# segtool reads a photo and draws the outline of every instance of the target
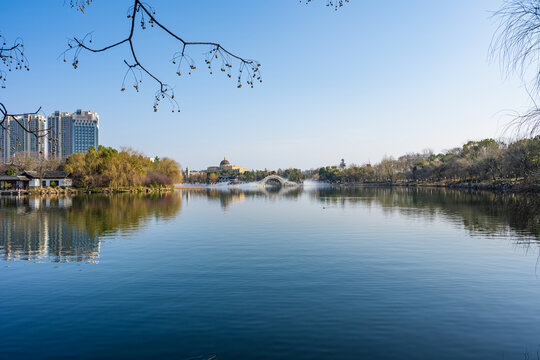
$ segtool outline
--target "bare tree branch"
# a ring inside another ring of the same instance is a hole
[[[221,44],[214,42],[188,41],[173,32],[157,20],[154,9],[138,0],[134,0],[134,4],[128,10],[127,16],[130,21],[129,35],[125,38],[110,45],[100,48],[94,48],[89,45],[92,41],[92,33],[88,33],[83,39],[75,38],[68,40],[68,48],[62,53],[66,62],[66,54],[73,53],[72,66],[77,69],[79,61],[79,56],[82,50],[86,50],[95,53],[103,52],[113,48],[128,43],[132,61],[124,60],[128,70],[124,76],[121,91],[125,91],[127,79],[131,79],[133,88],[139,92],[139,85],[142,81],[142,74],[145,74],[158,83],[159,88],[155,95],[153,108],[156,112],[161,100],[167,99],[172,106],[172,111],[180,111],[178,103],[174,96],[174,90],[160,79],[144,65],[139,61],[134,45],[134,35],[136,24],[140,24],[141,29],[146,29],[148,25],[159,28],[179,43],[179,51],[173,55],[171,62],[177,65],[177,75],[181,76],[185,69],[189,76],[196,67],[195,62],[187,53],[187,48],[195,46],[207,46],[210,50],[206,53],[205,62],[211,74],[216,66],[231,79],[231,70],[235,61],[239,63],[237,79],[237,87],[241,88],[244,83],[253,88],[255,82],[262,82],[260,71],[260,64],[254,60],[241,57],[224,48]]]
[[[512,115],[512,119],[504,128],[504,133],[508,134],[512,137],[516,139],[524,138],[522,136],[527,136],[534,137],[540,134],[540,108],[536,107],[531,107],[528,111],[524,113],[520,113],[516,112]]]
[[[1,88],[6,88],[6,71],[10,72],[13,70],[30,70],[28,60],[24,53],[24,44],[21,38],[17,38],[11,45],[7,45],[7,40],[0,34],[0,65],[2,65],[6,70],[0,68],[0,82]],[[48,130],[31,128],[29,123],[25,124],[21,117],[25,114],[10,114],[7,110],[5,104],[0,101],[0,130],[8,132],[11,130],[9,123],[9,120],[13,120],[24,131],[33,135],[37,138],[41,138],[48,135]],[[41,106],[36,112],[28,113],[30,115],[34,115],[41,111]]]
[[[501,9],[494,13],[494,17],[498,18],[500,22],[490,44],[490,54],[492,58],[498,58],[501,68],[508,74],[514,72],[518,74],[533,101],[533,106],[527,113],[518,115],[510,125],[516,127],[518,131],[527,130],[532,137],[540,131],[540,109],[534,100],[538,95],[540,88],[540,0],[505,0]],[[527,88],[532,88],[532,94]]]
[[[0,128],[4,131],[10,131],[9,120],[15,121],[19,127],[23,129],[26,132],[31,134],[37,138],[41,138],[45,137],[50,133],[50,129],[31,128],[29,123],[25,124],[22,118],[25,115],[37,115],[42,111],[40,106],[35,112],[29,113],[12,114],[8,112],[4,104],[0,102]]]
[[[336,10],[344,6],[345,3],[349,3],[349,0],[326,0],[326,6],[328,7],[332,7]],[[300,2],[305,2],[303,3],[308,4],[312,2],[314,0],[300,0]]]
[[[93,0],[71,0],[69,1],[69,5],[71,8],[75,8],[78,11],[84,12],[87,6],[89,6],[92,1]],[[64,3],[65,5],[67,2],[67,0],[65,0]]]
[[[144,73],[159,84],[159,89],[156,93],[153,107],[156,112],[161,100],[166,99],[172,104],[172,111],[180,111],[172,88],[161,80],[139,61],[134,46],[133,38],[137,21],[144,31],[148,25],[159,28],[180,43],[179,51],[174,53],[171,62],[177,66],[177,75],[181,76],[185,69],[190,76],[192,71],[196,69],[195,61],[187,53],[187,48],[195,46],[206,46],[210,48],[205,54],[205,62],[211,75],[216,66],[231,79],[232,62],[238,62],[237,88],[241,88],[244,83],[253,88],[255,82],[262,82],[260,71],[260,65],[257,61],[239,56],[225,48],[218,42],[188,41],[173,32],[157,20],[154,9],[139,0],[134,0],[134,4],[129,8],[127,17],[131,19],[129,35],[124,39],[102,48],[93,48],[89,45],[92,41],[92,33],[89,33],[81,39],[75,37],[68,40],[68,48],[62,54],[65,62],[67,53],[73,53],[72,65],[76,70],[78,66],[80,51],[85,50],[96,53],[103,52],[126,43],[128,43],[132,61],[123,60],[127,67],[122,83],[121,91],[125,91],[126,80],[130,79],[133,81],[132,86],[138,91]],[[0,66],[3,65],[6,70],[0,69],[0,86],[4,89],[7,73],[13,70],[30,70],[28,60],[24,53],[24,43],[19,37],[10,46],[0,34]],[[25,132],[30,133],[39,138],[49,135],[50,129],[41,130],[32,128],[21,120],[22,114],[10,114],[4,104],[0,101],[0,129],[4,131],[10,131],[9,120],[15,121]],[[93,0],[66,0],[63,2],[78,11],[84,12]],[[326,0],[326,6],[333,7],[337,10],[350,0]],[[35,112],[26,114],[35,115],[40,111],[41,107]],[[299,0],[307,3],[311,4],[312,0]]]
[[[30,70],[29,66],[29,62],[24,53],[24,44],[21,38],[17,38],[12,44],[8,44],[7,38],[6,40],[0,33],[0,88],[6,88],[5,82],[7,78],[7,72],[11,72],[13,70]]]

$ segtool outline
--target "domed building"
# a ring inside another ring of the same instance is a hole
[[[229,161],[228,161],[225,156],[224,159],[220,162],[219,166],[211,166],[207,168],[207,173],[214,172],[220,173],[224,171],[228,171],[240,174],[251,171],[249,170],[251,169],[246,169],[240,166],[232,165],[231,165]]]
[[[228,165],[230,165],[230,163],[224,156],[224,158],[220,163],[220,168],[222,168]]]

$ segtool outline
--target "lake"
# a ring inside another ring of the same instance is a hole
[[[540,349],[540,279],[539,275],[540,201],[538,195],[505,195],[436,189],[372,188],[311,188],[275,191],[227,189],[223,190],[181,191],[160,195],[81,196],[70,198],[0,198],[0,359],[78,358],[83,359],[109,358],[248,359],[536,359]]]

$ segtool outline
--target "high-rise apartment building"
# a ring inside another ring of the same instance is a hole
[[[5,163],[10,162],[13,157],[18,153],[31,153],[46,157],[48,148],[48,142],[46,137],[36,137],[35,134],[45,134],[47,126],[47,122],[45,118],[38,114],[25,114],[16,118],[11,117],[7,119],[7,123],[4,124],[8,130],[0,129],[0,160]],[[25,131],[25,128],[33,132]]]
[[[10,162],[16,153],[25,152],[37,153],[47,158],[56,158],[63,159],[76,152],[86,153],[92,145],[96,149],[99,144],[99,116],[96,112],[77,110],[73,113],[56,111],[46,119],[40,115],[26,114],[16,119],[26,128],[44,135],[47,129],[50,130],[46,137],[37,137],[26,131],[12,118],[8,119],[6,125],[8,130],[0,129],[0,161],[4,163]]]
[[[72,154],[77,152],[86,153],[91,146],[97,148],[99,144],[99,117],[96,112],[77,110],[73,113],[56,111],[48,117],[48,126],[51,130],[49,140],[49,151],[50,157],[59,158],[65,158]]]
[[[71,113],[56,111],[48,117],[48,127],[50,131],[48,138],[48,149],[49,157],[54,158],[64,158],[68,156],[72,153],[72,118]]]
[[[99,142],[99,117],[96,112],[78,110],[72,114],[73,122],[72,151],[75,153],[79,152],[86,153],[91,146],[97,149]]]

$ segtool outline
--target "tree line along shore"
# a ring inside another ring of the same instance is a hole
[[[383,158],[381,162],[373,165],[368,164],[360,166],[354,165],[346,167],[343,161],[339,166],[331,166],[318,169],[313,176],[319,180],[334,183],[376,185],[380,184],[416,186],[440,186],[460,188],[471,188],[491,190],[540,191],[540,135],[532,138],[518,140],[508,144],[492,139],[486,139],[479,141],[470,141],[462,146],[438,154],[428,151],[403,155],[396,159],[389,157]]]
[[[87,153],[74,153],[63,161],[55,159],[45,159],[35,154],[18,154],[10,164],[1,165],[0,172],[4,174],[12,176],[20,171],[29,170],[39,173],[54,170],[61,170],[70,172],[74,189],[64,189],[52,187],[34,189],[30,192],[58,194],[76,192],[156,192],[174,190],[174,184],[182,182],[182,173],[177,162],[168,158],[150,158],[137,151],[130,149],[117,150],[110,147],[100,146],[96,149],[91,147]]]
[[[486,139],[479,141],[470,141],[463,145],[437,154],[429,150],[421,153],[410,153],[397,158],[385,157],[379,163],[359,165],[353,164],[347,165],[343,159],[339,165],[329,166],[303,171],[297,169],[259,170],[236,175],[225,172],[217,173],[209,173],[201,172],[191,175],[184,180],[189,183],[214,183],[221,177],[226,178],[234,177],[236,180],[248,182],[261,180],[270,174],[277,174],[297,183],[307,179],[334,184],[372,186],[435,186],[512,191],[540,191],[540,135],[536,137],[518,140],[508,143],[491,139]]]
[[[407,154],[397,158],[385,157],[377,164],[347,165],[343,159],[339,165],[329,166],[303,171],[299,169],[257,170],[240,174],[224,171],[220,173],[199,172],[184,178],[179,163],[169,158],[150,158],[132,149],[117,150],[110,147],[91,148],[87,153],[74,153],[64,161],[43,159],[26,153],[15,157],[11,164],[0,165],[0,173],[11,175],[23,170],[31,170],[39,172],[54,170],[62,170],[70,172],[73,180],[74,190],[62,189],[35,189],[36,192],[62,193],[72,191],[99,192],[148,192],[173,190],[176,183],[214,183],[222,179],[232,179],[247,182],[258,181],[271,174],[276,174],[296,182],[302,182],[307,179],[341,185],[384,186],[392,185],[405,186],[436,186],[511,191],[540,191],[540,136],[505,143],[491,139],[468,142],[462,146],[436,154],[431,151]]]

